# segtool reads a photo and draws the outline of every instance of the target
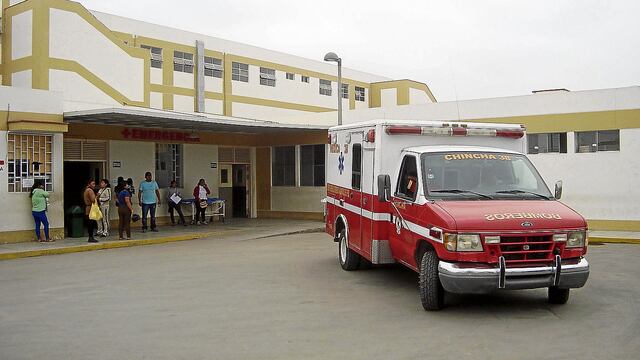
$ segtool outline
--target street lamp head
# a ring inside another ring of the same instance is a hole
[[[333,52],[328,52],[324,57],[324,61],[339,62],[341,62],[341,58],[336,54]]]

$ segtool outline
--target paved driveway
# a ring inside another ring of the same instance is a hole
[[[178,243],[6,261],[0,262],[0,359],[387,359],[637,359],[640,348],[640,265],[640,245],[603,245],[590,248],[592,276],[585,288],[573,291],[567,306],[547,305],[545,290],[509,292],[486,296],[452,296],[447,299],[448,308],[436,313],[423,312],[418,299],[415,274],[399,266],[352,272],[341,271],[336,259],[336,246],[327,235],[318,233],[249,240],[229,238],[200,240]]]

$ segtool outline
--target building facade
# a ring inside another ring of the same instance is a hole
[[[321,218],[324,192],[324,158],[327,128],[335,123],[338,98],[346,111],[376,107],[431,103],[436,101],[426,84],[409,80],[397,80],[343,68],[342,88],[338,90],[335,65],[208,36],[88,10],[79,3],[65,0],[2,0],[2,49],[0,102],[3,106],[0,123],[0,200],[15,205],[0,226],[2,242],[26,241],[34,239],[27,191],[35,179],[43,179],[52,195],[48,213],[55,237],[64,236],[65,211],[80,203],[79,193],[88,179],[130,177],[138,185],[146,171],[151,171],[162,187],[174,178],[188,195],[199,179],[204,178],[212,188],[212,195],[227,200],[229,216]],[[301,121],[295,118],[320,113],[333,113],[333,120]],[[159,213],[166,216],[166,207],[160,207]]]
[[[342,103],[344,123],[381,118],[517,123],[527,126],[530,157],[552,188],[556,179],[565,181],[564,201],[586,217],[592,229],[640,231],[639,189],[635,185],[640,174],[640,162],[635,159],[640,150],[640,87],[573,92],[557,91],[514,97],[438,103],[425,83],[405,79],[399,80],[343,68],[343,86],[338,90],[335,65],[204,35],[88,10],[79,3],[65,0],[2,0],[0,116],[0,202],[11,205],[0,210],[0,242],[29,241],[35,239],[27,191],[35,179],[42,179],[52,198],[47,212],[55,238],[65,236],[65,213],[80,202],[80,193],[88,178],[132,178],[136,186],[150,170],[163,188],[174,178],[187,196],[201,177],[210,185],[212,196],[226,199],[228,217],[285,217],[321,219],[325,194],[325,167],[338,165],[326,163],[327,128],[336,124],[338,98]],[[167,216],[166,206],[159,209],[160,216]]]

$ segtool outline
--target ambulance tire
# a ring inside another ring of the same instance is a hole
[[[553,304],[566,304],[569,298],[570,290],[571,289],[560,289],[556,287],[549,287],[548,290],[548,303]]]
[[[350,271],[356,270],[359,266],[361,257],[354,250],[349,249],[347,241],[346,234],[345,230],[341,230],[339,237],[338,248],[339,256],[338,256],[340,264],[343,270]]]
[[[436,311],[441,309],[444,305],[444,290],[439,279],[438,270],[438,264],[439,260],[435,251],[431,250],[424,253],[421,259],[419,277],[419,289],[421,302],[425,311]]]

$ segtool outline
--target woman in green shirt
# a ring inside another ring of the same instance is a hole
[[[44,184],[42,180],[36,179],[31,189],[30,196],[32,203],[32,213],[35,223],[35,231],[38,241],[43,242],[49,242],[53,241],[49,235],[49,223],[46,214],[47,204],[47,200],[49,196],[48,192],[44,190]],[[46,240],[40,240],[40,227],[43,223]]]

